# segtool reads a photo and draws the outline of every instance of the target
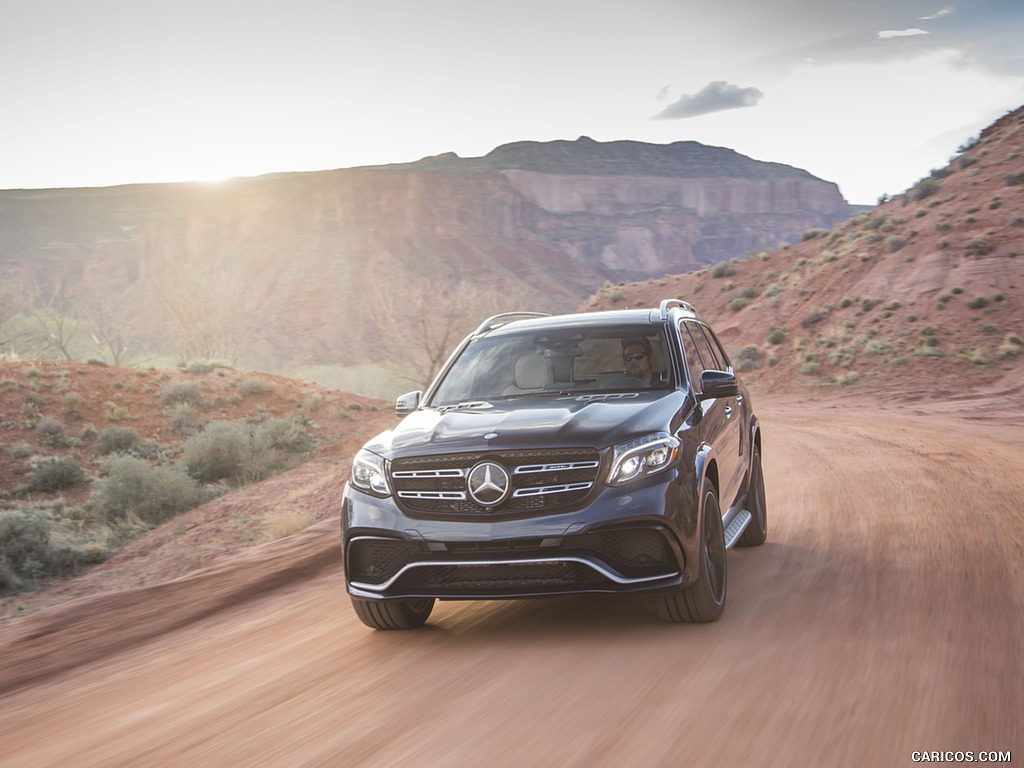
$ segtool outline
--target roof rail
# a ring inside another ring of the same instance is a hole
[[[696,315],[699,314],[693,305],[681,299],[675,298],[670,299],[665,299],[660,302],[659,312],[661,320],[667,320],[669,310],[674,307],[678,307],[692,312]]]
[[[550,313],[521,311],[501,313],[493,316],[484,321],[476,330],[473,335],[478,335],[489,331],[515,320],[544,317],[549,317]]]

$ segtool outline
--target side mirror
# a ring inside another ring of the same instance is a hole
[[[422,392],[419,390],[407,393],[400,396],[396,399],[395,412],[398,417],[403,417],[407,415],[418,408]]]
[[[702,400],[732,397],[738,395],[739,391],[738,382],[734,374],[723,371],[705,370],[701,376]]]

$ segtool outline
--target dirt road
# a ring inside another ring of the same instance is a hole
[[[899,405],[830,407],[811,417],[780,402],[762,403],[770,530],[764,547],[730,552],[728,605],[722,621],[706,626],[663,625],[647,599],[594,597],[523,602],[440,603],[423,631],[376,633],[358,623],[343,594],[339,566],[329,565],[244,601],[231,600],[168,632],[160,622],[186,605],[201,603],[211,581],[191,577],[121,614],[114,599],[73,627],[47,636],[46,611],[33,618],[34,641],[15,625],[0,642],[9,682],[0,700],[0,766],[240,766],[244,765],[419,766],[904,766],[916,751],[1011,751],[1016,763],[1024,760],[1024,434],[1021,423],[946,420],[970,408],[908,413]],[[94,641],[98,627],[106,638],[135,637],[132,644],[70,669],[44,666]],[[10,686],[29,641],[46,644],[40,677]],[[162,631],[138,634],[146,622]]]

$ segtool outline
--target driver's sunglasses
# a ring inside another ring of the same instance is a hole
[[[628,362],[642,359],[648,356],[645,352],[636,352],[634,353],[623,354],[623,361]]]

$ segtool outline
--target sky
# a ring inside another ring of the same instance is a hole
[[[0,0],[0,189],[109,186],[128,183],[198,180],[409,162],[445,152],[476,158],[507,142],[589,138],[599,141],[627,139],[660,144],[689,140],[732,149],[759,160],[789,164],[836,183],[849,203],[874,205],[882,195],[897,195],[951,159],[980,130],[1024,102],[1024,0],[728,0],[495,0]]]

